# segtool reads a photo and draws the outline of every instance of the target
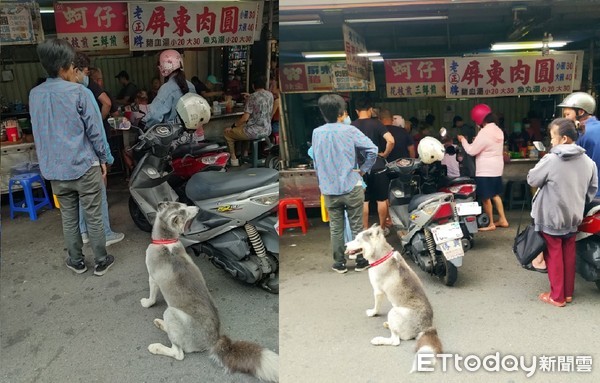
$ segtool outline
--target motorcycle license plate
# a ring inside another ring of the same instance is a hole
[[[464,251],[460,239],[455,239],[439,244],[440,249],[447,260],[449,260],[464,256]]]
[[[478,215],[482,213],[482,209],[478,202],[468,202],[466,203],[457,203],[456,206],[457,214],[460,216]]]
[[[431,228],[435,243],[438,244],[450,241],[451,240],[459,239],[463,237],[463,233],[459,223],[457,222],[453,222],[446,224],[442,225]]]

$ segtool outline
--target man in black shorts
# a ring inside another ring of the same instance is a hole
[[[356,127],[372,141],[378,148],[378,156],[376,161],[370,172],[364,175],[364,180],[367,186],[365,194],[365,201],[363,205],[363,226],[366,230],[369,226],[368,220],[369,206],[369,202],[376,201],[379,219],[379,223],[387,235],[390,231],[386,227],[385,223],[388,215],[388,199],[389,179],[383,171],[385,168],[385,159],[392,151],[395,143],[394,138],[384,125],[377,119],[372,119],[372,104],[368,96],[361,96],[355,103],[356,111],[358,115],[358,119],[351,123]]]

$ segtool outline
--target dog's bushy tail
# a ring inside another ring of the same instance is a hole
[[[437,330],[433,327],[428,327],[423,331],[419,333],[416,339],[416,352],[411,371],[409,372],[412,373],[418,370],[418,361],[419,355],[432,355],[432,359],[434,366],[436,362],[436,355],[442,353],[442,345],[437,333]]]
[[[279,376],[278,372],[279,363],[277,354],[254,343],[245,341],[238,341],[234,342],[226,336],[221,336],[212,348],[211,353],[211,357],[231,372],[238,372],[250,374],[264,381],[273,382],[277,382]]]

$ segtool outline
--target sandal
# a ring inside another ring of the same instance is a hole
[[[555,301],[550,297],[550,293],[548,292],[544,293],[542,293],[539,295],[539,299],[544,302],[555,306],[558,307],[563,307],[567,304],[564,302],[559,302]]]
[[[526,265],[521,266],[524,268],[531,271],[535,271],[546,274],[548,273],[547,268],[537,268],[532,265],[532,263],[530,263]]]
[[[479,228],[478,231],[492,231],[496,229],[496,226],[494,225],[490,225],[492,226],[482,227],[484,228]]]
[[[571,303],[573,299],[572,297],[566,297],[565,301],[567,302],[565,303]]]

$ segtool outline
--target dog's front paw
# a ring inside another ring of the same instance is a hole
[[[373,339],[372,337],[371,344],[374,345],[386,345],[388,344],[387,339],[388,341],[388,338],[382,337],[374,337]]]
[[[155,301],[153,301],[148,298],[142,298],[140,301],[141,305],[145,308],[148,308],[154,305],[155,303]]]
[[[160,352],[164,347],[162,344],[158,343],[153,343],[148,346],[148,351],[153,354],[158,355],[162,355],[162,353]]]
[[[377,315],[377,310],[373,309],[367,309],[366,311],[366,315],[369,317],[373,317]]]

